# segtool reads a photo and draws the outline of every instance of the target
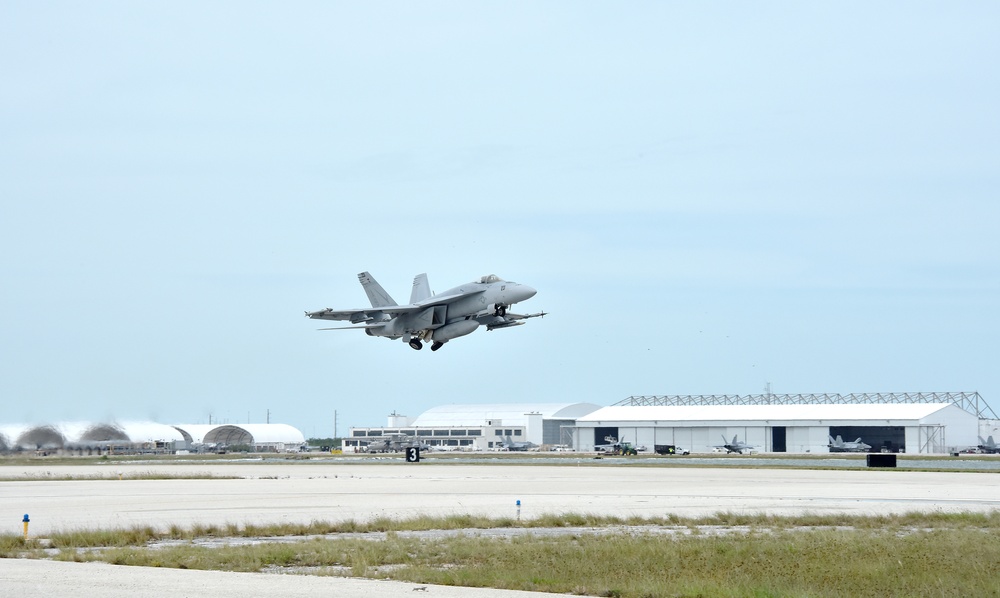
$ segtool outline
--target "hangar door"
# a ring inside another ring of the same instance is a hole
[[[871,452],[880,452],[884,450],[888,452],[903,452],[905,448],[905,427],[878,426],[830,426],[830,436],[836,438],[839,434],[846,443],[861,438],[863,442],[872,446]]]
[[[786,443],[786,428],[782,426],[780,427],[772,427],[771,430],[771,452],[787,452]]]
[[[606,438],[608,437],[612,437],[619,441],[619,427],[596,427],[595,432],[594,445],[602,445],[610,443]]]

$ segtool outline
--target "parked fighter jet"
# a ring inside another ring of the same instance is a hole
[[[313,319],[346,320],[360,325],[342,328],[329,328],[323,330],[362,329],[370,336],[380,336],[392,339],[401,339],[418,351],[424,342],[432,342],[431,349],[436,352],[446,341],[471,333],[481,326],[485,326],[489,331],[521,325],[529,318],[545,316],[545,312],[522,315],[507,312],[511,305],[529,299],[537,293],[529,286],[503,280],[493,274],[438,294],[432,294],[426,274],[419,274],[414,279],[409,305],[398,305],[368,272],[361,272],[358,277],[372,305],[370,309],[335,310],[329,308],[313,312],[306,312],[306,316]]]
[[[537,450],[537,445],[529,441],[514,441],[511,436],[507,436],[500,441],[502,450],[513,451],[522,451]]]
[[[839,434],[836,439],[828,435],[830,443],[829,444],[829,452],[869,452],[872,446],[863,442],[861,437],[857,438],[857,440],[852,442],[845,442]]]
[[[393,434],[389,433],[370,442],[367,447],[367,453],[379,453],[402,452],[411,447],[418,447],[426,451],[432,448],[428,445],[418,440],[414,437],[405,434],[397,433]]]
[[[993,454],[1000,453],[1000,445],[997,445],[991,435],[985,441],[981,436],[979,437],[980,443],[978,447],[980,451]]]
[[[735,453],[743,454],[744,450],[751,451],[754,447],[743,442],[738,441],[738,435],[734,435],[732,442],[727,441],[724,435],[723,436],[724,444],[714,448],[724,448],[728,454],[736,452]]]

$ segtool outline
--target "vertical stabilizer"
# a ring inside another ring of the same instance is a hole
[[[396,306],[398,305],[373,277],[367,271],[358,274],[358,278],[364,289],[371,303],[372,307],[379,307]]]
[[[413,285],[410,298],[410,305],[415,304],[432,296],[426,272],[415,276],[413,281]]]

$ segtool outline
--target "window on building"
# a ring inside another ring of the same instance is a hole
[[[516,429],[515,428],[513,436],[521,436],[522,434],[522,430],[518,429]]]
[[[449,434],[449,430],[434,430],[433,433],[434,436],[448,436]]]
[[[477,429],[473,430],[467,430],[467,434],[470,436],[481,436],[481,430]]]
[[[364,430],[353,430],[352,432],[352,436],[355,437],[363,437],[367,436],[367,432]]]
[[[503,436],[503,431],[499,429],[496,429],[494,432],[496,436]]]
[[[416,435],[419,436],[431,436],[432,434],[432,430],[426,430],[422,429],[420,430],[416,430]]]
[[[466,430],[453,429],[452,431],[451,429],[451,436],[465,436],[466,434]]]

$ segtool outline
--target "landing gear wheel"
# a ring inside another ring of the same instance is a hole
[[[503,305],[498,305],[495,309],[494,314],[495,316],[500,317],[505,317],[507,312],[507,307]]]
[[[431,349],[432,351],[436,351],[441,348],[444,344],[444,342],[434,341],[432,344]]]
[[[416,338],[412,338],[409,342],[410,347],[414,349],[414,350],[418,350],[422,349],[422,344],[420,340]]]

